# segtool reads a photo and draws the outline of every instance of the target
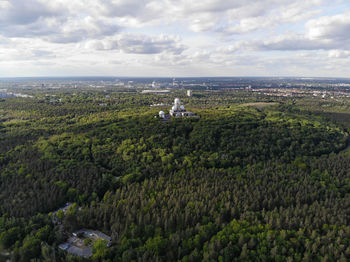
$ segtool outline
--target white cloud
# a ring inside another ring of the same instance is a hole
[[[64,14],[62,9],[58,8],[52,8],[51,6],[44,3],[38,0],[13,0],[9,1],[1,1],[0,10],[0,25],[6,26],[7,25],[21,25],[30,24],[35,22],[41,18],[48,17],[52,17],[59,16]]]
[[[100,37],[99,33],[107,35],[118,32],[121,27],[143,27],[148,25],[159,26],[166,24],[175,24],[186,27],[195,32],[215,32],[227,34],[247,33],[256,30],[275,27],[281,23],[296,22],[316,15],[318,11],[311,9],[320,4],[321,0],[312,0],[308,1],[298,0],[266,0],[262,1],[248,0],[206,0],[198,1],[176,0],[145,0],[141,2],[137,0],[88,0],[84,1],[76,0],[57,0],[53,1],[35,0],[19,0],[7,1],[3,0],[0,15],[0,24],[7,25],[0,28],[0,34],[12,37],[24,37],[47,36],[48,41],[67,42],[81,41],[87,38]],[[78,37],[82,32],[86,37]],[[97,22],[91,25],[93,21]]]
[[[275,0],[255,1],[251,0],[229,1],[217,0],[195,1],[168,1],[172,15],[171,17],[175,17],[187,23],[188,28],[196,32],[215,32],[227,34],[237,34],[246,33],[260,29],[273,28],[284,23],[292,23],[301,21],[315,16],[320,13],[320,10],[314,10],[314,8],[321,4],[323,0],[312,0],[308,1],[296,0]],[[164,14],[167,14],[166,9]]]
[[[307,31],[307,36],[311,39],[317,40],[320,39],[328,39],[338,41],[350,40],[350,11],[342,14],[331,16],[325,16],[315,19],[308,21],[306,25]]]
[[[350,56],[350,51],[336,50],[330,50],[328,54],[328,57],[331,58],[349,58]]]
[[[162,74],[178,72],[190,74],[190,72],[223,75],[245,75],[270,74],[275,70],[276,74],[289,74],[317,72],[324,73],[325,68],[336,68],[338,74],[350,72],[340,67],[349,65],[350,39],[350,2],[340,0],[260,0],[193,0],[83,0],[0,0],[0,72],[7,72],[7,67],[24,66],[28,72],[33,72],[29,65],[31,63],[41,72],[46,72],[50,69],[53,75],[62,66],[61,72],[74,72],[82,74],[96,71],[107,74],[130,71],[129,75],[145,74],[151,72]]]
[[[97,19],[89,16],[79,20],[71,18],[61,27],[59,32],[55,34],[51,34],[47,35],[44,39],[51,42],[62,43],[79,42],[84,40],[93,39],[97,39],[102,38],[106,36],[113,35],[119,32],[120,28],[118,25],[113,23],[108,20]]]
[[[259,48],[267,50],[318,50],[330,50],[335,49],[346,50],[350,50],[350,11],[343,14],[331,16],[324,16],[308,21],[305,26],[305,32],[300,34],[292,33],[277,36],[259,43],[252,44]]]
[[[165,36],[167,35],[154,36],[126,34],[121,34],[111,38],[106,38],[100,41],[94,41],[88,42],[86,46],[97,50],[117,50],[125,53],[138,54],[156,54],[165,52],[168,53],[178,54],[182,53],[185,48],[184,45],[181,44],[179,36]]]

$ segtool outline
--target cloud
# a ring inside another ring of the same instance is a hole
[[[318,11],[311,9],[320,4],[321,0],[312,0],[308,1],[298,0],[266,0],[262,1],[248,0],[206,0],[198,1],[176,0],[143,0],[141,5],[140,0],[55,0],[51,1],[37,0],[2,0],[0,12],[0,34],[10,37],[42,37],[49,42],[64,43],[77,42],[114,35],[121,31],[134,27],[173,25],[185,27],[194,32],[206,32],[219,33],[225,35],[245,34],[253,31],[276,27],[282,23],[296,22],[316,15]]]
[[[350,3],[344,0],[229,0],[194,0],[64,0],[0,0],[0,73],[9,72],[7,66],[12,68],[13,72],[25,72],[14,68],[25,64],[27,72],[34,72],[30,64],[36,68],[52,62],[51,71],[55,68],[62,73],[81,72],[103,73],[126,72],[129,76],[154,72],[161,74],[180,72],[188,75],[192,72],[222,75],[242,74],[249,75],[271,73],[290,75],[296,72],[304,72],[309,73],[313,70],[324,73],[326,68],[336,68],[338,73],[350,73],[349,69],[341,69],[349,66],[350,50]],[[48,68],[42,67],[41,72],[49,72]]]
[[[294,51],[299,50],[330,50],[334,49],[345,50],[350,50],[350,11],[342,14],[331,16],[324,16],[308,21],[305,26],[305,32],[301,34],[292,33],[278,36],[268,40],[266,40],[261,43],[252,43],[252,45],[259,49],[266,50]]]
[[[44,39],[50,42],[60,43],[64,43],[79,42],[84,40],[100,38],[107,36],[113,35],[119,32],[120,28],[117,24],[113,23],[108,20],[97,19],[89,16],[82,19],[69,19],[59,30],[59,32],[47,35]]]
[[[101,4],[103,13],[104,14],[108,16],[118,17],[131,16],[139,16],[140,13],[143,12],[148,9],[148,4],[152,1],[142,1],[141,4],[139,0],[128,0],[108,1],[104,1],[100,0],[99,3]]]
[[[121,34],[112,38],[107,38],[100,41],[94,41],[87,43],[87,48],[92,48],[98,50],[118,50],[125,53],[134,54],[158,54],[163,52],[168,53],[178,54],[182,53],[185,48],[180,41],[181,39],[177,36],[168,36],[164,35],[156,36],[139,35],[131,34]]]
[[[63,15],[63,9],[59,8],[53,8],[37,0],[12,0],[10,1],[1,1],[0,8],[0,25],[4,26],[9,25],[21,25],[30,24],[35,22],[41,18],[48,17],[53,17]]]
[[[331,50],[330,52],[329,50],[328,57],[331,58],[349,58],[350,56],[350,51],[336,50]]]
[[[315,40],[322,39],[329,39],[335,41],[346,41],[350,40],[350,11],[342,14],[331,16],[324,16],[317,19],[310,20],[306,24],[307,32],[307,36],[311,39]]]
[[[178,19],[187,22],[188,28],[195,32],[214,32],[227,35],[234,34],[245,34],[254,31],[264,29],[270,29],[285,23],[295,23],[315,16],[319,14],[320,10],[313,9],[321,4],[323,0],[312,0],[308,1],[296,0],[264,0],[266,1],[240,0],[227,1],[219,0],[191,1],[169,1],[173,11]]]
[[[120,26],[115,22],[110,19],[102,17],[89,15],[89,11],[86,13],[78,13],[82,10],[74,10],[70,9],[71,5],[67,2],[67,7],[62,6],[65,1],[52,1],[28,0],[14,0],[10,1],[1,1],[0,12],[0,35],[8,37],[35,38],[39,37],[49,42],[62,43],[80,42],[89,39],[99,38],[115,34],[120,31]],[[76,5],[75,0],[72,0],[72,5]]]
[[[3,51],[4,49],[4,53],[0,52],[1,57],[0,60],[5,61],[35,61],[51,59],[55,58],[56,56],[54,52],[48,50],[36,49],[26,49],[20,50],[12,48],[6,47],[8,48],[2,48]]]
[[[272,38],[273,39],[266,40],[260,43],[260,42],[251,43],[251,45],[256,47],[257,49],[266,50],[292,51],[303,50],[329,49],[333,47],[330,42],[324,41],[314,41],[307,38],[303,35],[297,34],[291,34],[287,35],[284,35]]]
[[[145,0],[141,1],[137,0],[83,0],[85,1],[77,0],[55,0],[61,2],[65,6],[67,6],[69,13],[74,15],[84,13],[96,17],[111,18],[121,24],[127,26],[139,26],[142,24],[148,23],[154,20],[159,20],[163,18],[167,7],[166,0]]]

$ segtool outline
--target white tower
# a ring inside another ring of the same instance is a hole
[[[170,115],[173,116],[180,116],[182,111],[183,113],[185,110],[185,108],[182,104],[181,106],[181,102],[179,98],[175,98],[174,102],[174,106],[173,104],[171,111],[170,109]]]

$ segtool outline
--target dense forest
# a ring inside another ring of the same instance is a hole
[[[7,98],[0,101],[0,261],[129,261],[350,261],[350,153],[349,148],[350,118],[350,101],[345,99],[324,99],[309,97],[295,99],[257,95],[248,92],[196,91],[193,97],[186,97],[183,90],[164,95],[141,94],[133,90],[110,90],[106,92],[86,89],[75,91],[60,89],[33,92],[34,98]],[[82,228],[98,229],[112,237],[112,245],[108,248],[98,243],[94,246],[92,258],[88,259],[69,254],[58,248],[72,232]],[[171,106],[150,107],[155,103],[170,104],[175,97],[181,97],[188,108],[201,118],[184,118],[162,121],[156,117],[159,110],[167,111]],[[53,212],[68,202],[74,203],[66,213],[59,215],[60,223],[56,223]],[[50,95],[61,100],[50,101]]]

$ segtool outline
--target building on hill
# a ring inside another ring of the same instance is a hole
[[[174,103],[174,104],[169,112],[169,114],[165,114],[165,112],[164,111],[160,111],[158,117],[162,120],[167,121],[172,117],[179,118],[190,117],[197,118],[201,117],[192,112],[186,110],[184,106],[179,98],[175,98]]]
[[[192,112],[186,110],[184,106],[180,100],[179,98],[175,98],[174,103],[174,104],[169,112],[171,117],[199,117],[199,116]]]

